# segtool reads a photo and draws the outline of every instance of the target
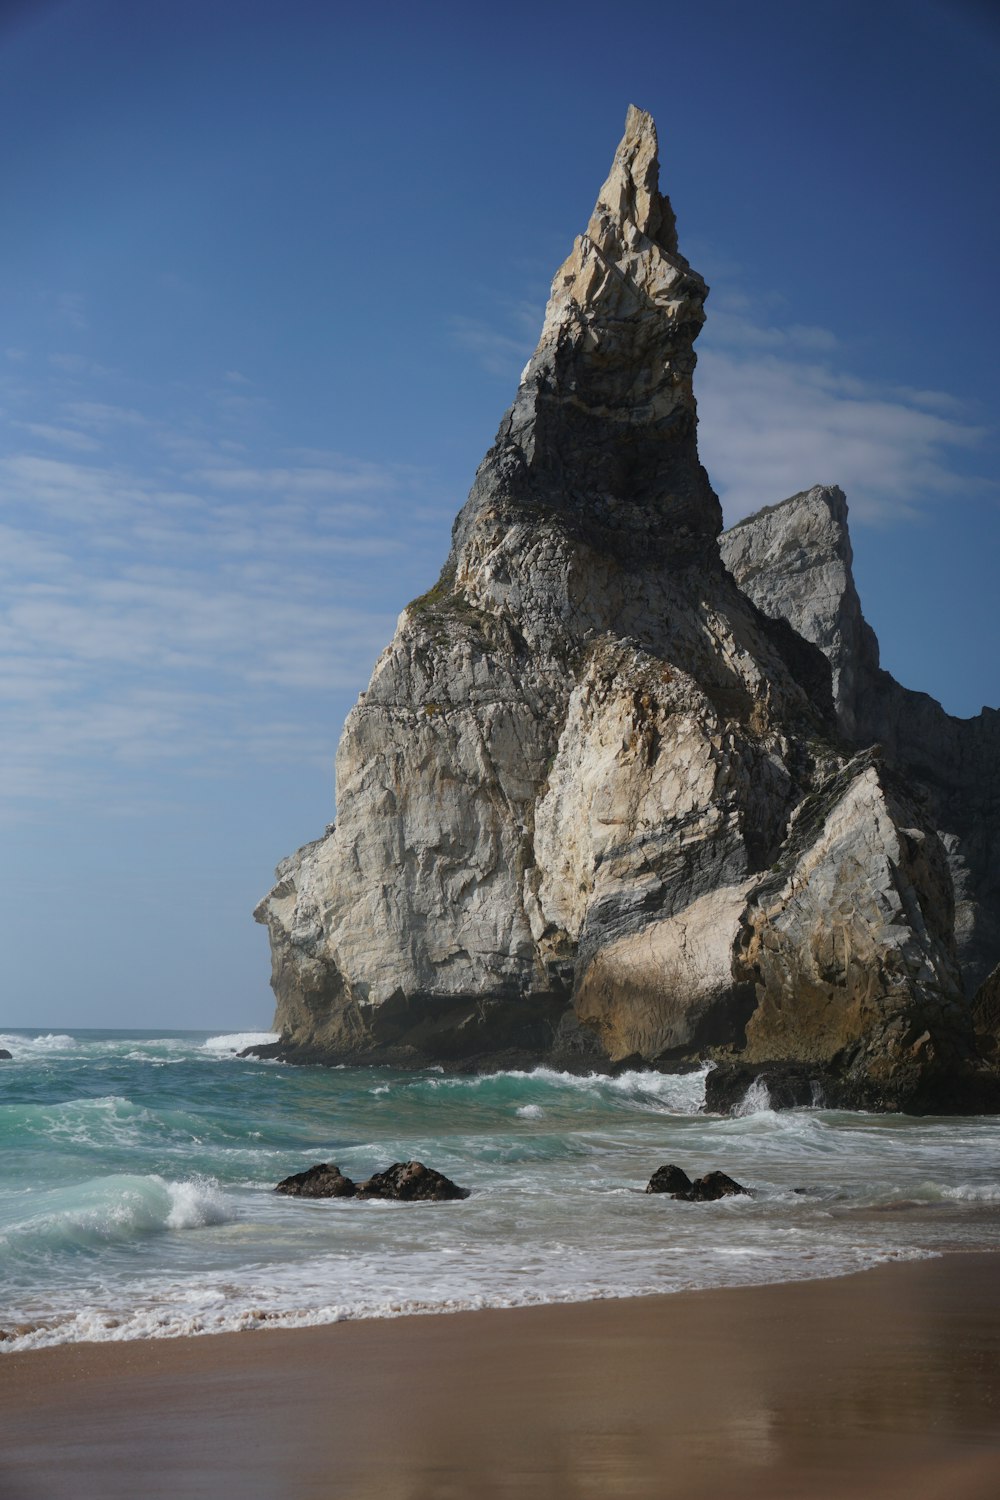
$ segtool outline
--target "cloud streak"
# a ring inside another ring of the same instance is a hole
[[[699,437],[701,456],[722,499],[728,523],[817,483],[838,483],[848,495],[854,515],[866,521],[885,523],[910,517],[929,503],[967,493],[982,483],[967,472],[966,457],[981,444],[987,432],[966,418],[959,403],[944,393],[885,388],[837,372],[831,363],[793,354],[773,354],[765,344],[728,346],[719,338],[700,351],[698,370]]]
[[[175,774],[204,778],[252,760],[284,767],[330,765],[336,729],[328,705],[360,689],[392,631],[401,598],[417,593],[436,567],[442,545],[421,474],[345,455],[272,451],[262,442],[221,443],[205,436],[201,419],[170,425],[130,405],[62,399],[58,386],[24,389],[20,409],[0,432],[0,708],[5,722],[5,753],[0,766],[0,818],[10,821],[58,806],[148,807]]]

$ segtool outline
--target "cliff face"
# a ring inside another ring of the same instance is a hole
[[[1000,712],[987,708],[970,720],[954,719],[930,696],[904,688],[880,666],[877,638],[864,619],[853,577],[846,499],[839,488],[818,486],[740,522],[719,539],[724,562],[745,593],[767,614],[784,619],[824,652],[831,664],[837,716],[843,736],[858,746],[881,745],[886,761],[901,773],[926,810],[945,851],[955,897],[955,936],[967,995],[972,997],[1000,957],[1000,788],[996,779],[1000,760]]]
[[[878,644],[864,619],[853,577],[853,557],[847,523],[847,503],[842,490],[818,485],[811,490],[763,509],[720,536],[720,550],[725,564],[742,589],[767,615],[787,620],[800,634],[823,650],[831,665],[833,695],[838,723],[845,738],[852,741],[865,737],[859,726],[859,682],[878,669]]]
[[[855,661],[846,615],[835,669],[841,725],[838,730],[822,631],[813,643],[742,593],[719,557],[720,507],[698,460],[692,376],[707,287],[679,253],[671,204],[658,191],[655,129],[649,116],[630,108],[625,134],[588,226],[555,279],[539,344],[454,528],[452,551],[436,586],[407,608],[345,728],[337,756],[338,824],[285,863],[256,915],[269,926],[284,1055],[422,1062],[644,1058],[667,1063],[701,1054],[802,1058],[846,1077],[853,1100],[895,1108],[962,1068],[973,1046],[953,937],[953,898],[946,851],[927,813],[887,762],[844,746],[845,701]]]

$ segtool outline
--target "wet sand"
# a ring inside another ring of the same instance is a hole
[[[0,1497],[4,1500],[176,1500],[225,1495],[247,1500],[316,1500],[342,1496],[404,1500],[517,1497],[533,1500],[744,1500],[994,1500],[1000,1493],[1000,1256],[975,1254],[890,1266],[844,1279],[601,1303],[340,1324],[330,1327],[112,1345],[79,1345],[0,1357]]]

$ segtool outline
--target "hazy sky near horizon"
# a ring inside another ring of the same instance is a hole
[[[1000,30],[996,6],[972,0],[705,1],[637,0],[620,15],[597,3],[348,5],[247,0],[11,0],[0,4],[0,532],[0,810],[6,853],[0,878],[1,1025],[266,1026],[271,1016],[266,935],[249,917],[279,860],[333,818],[332,758],[341,725],[404,604],[436,579],[451,526],[537,337],[550,279],[586,222],[632,101],[654,112],[683,251],[712,284],[696,379],[702,455],[730,520],[819,481],[847,491],[861,597],[891,672],[963,716],[1000,702],[996,615],[1000,474],[997,410]]]

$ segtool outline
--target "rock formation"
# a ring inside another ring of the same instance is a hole
[[[955,1093],[975,1054],[956,947],[949,823],[912,791],[894,741],[884,755],[866,742],[857,653],[874,650],[835,546],[819,537],[825,595],[813,607],[799,600],[787,568],[755,604],[721,562],[719,505],[698,459],[692,375],[707,286],[678,251],[674,214],[659,190],[654,122],[634,108],[589,224],[554,280],[539,344],[454,527],[452,550],[436,586],[409,605],[346,725],[337,755],[337,825],[284,863],[256,915],[269,926],[283,1057],[488,1065],[542,1060],[615,1063],[634,1056],[664,1067],[700,1056],[802,1062],[842,1079],[849,1101],[879,1107],[926,1107]],[[746,532],[745,590],[775,549]]]
[[[970,720],[954,719],[929,695],[908,690],[880,667],[878,641],[864,618],[853,577],[846,497],[835,487],[817,486],[738,523],[719,539],[723,559],[742,589],[768,614],[787,620],[802,636],[819,646],[831,663],[837,717],[845,738],[858,746],[880,745],[888,763],[899,771],[926,808],[944,848],[955,892],[955,933],[966,993],[971,997],[1000,958],[1000,712],[987,708]]]
[[[360,1183],[356,1183],[342,1174],[338,1166],[320,1163],[282,1180],[273,1190],[278,1194],[312,1199],[345,1198],[374,1199],[411,1202],[454,1201],[469,1198],[470,1190],[459,1186],[446,1176],[418,1161],[396,1162]]]
[[[471,1196],[470,1190],[459,1186],[446,1176],[418,1161],[396,1163],[357,1185],[358,1198],[372,1198],[411,1202],[422,1201],[454,1201],[466,1199]]]
[[[273,1191],[281,1195],[311,1198],[355,1197],[357,1192],[357,1184],[343,1174],[338,1166],[325,1163],[317,1163],[301,1172],[291,1175],[278,1183]]]
[[[750,1191],[721,1171],[713,1171],[693,1181],[677,1165],[669,1164],[660,1167],[653,1173],[645,1190],[647,1194],[666,1194],[677,1201],[698,1202],[712,1202],[728,1196],[751,1196]]]

